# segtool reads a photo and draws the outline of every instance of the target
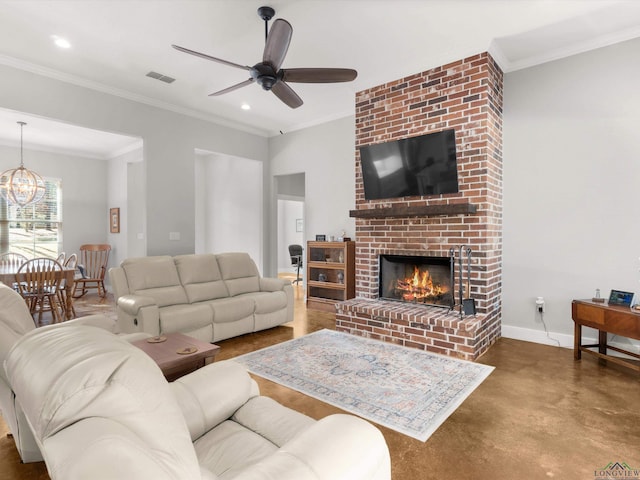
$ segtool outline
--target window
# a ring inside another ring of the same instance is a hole
[[[44,257],[56,258],[62,245],[62,188],[60,179],[44,179],[46,190],[43,200],[36,204],[28,205],[22,208],[0,197],[0,240],[6,238],[6,225],[8,225],[8,252],[19,253],[29,258]]]

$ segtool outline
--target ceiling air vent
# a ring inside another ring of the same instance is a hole
[[[147,73],[146,76],[152,78],[156,79],[169,84],[175,81],[175,78],[170,77],[156,72],[150,71],[152,72]]]

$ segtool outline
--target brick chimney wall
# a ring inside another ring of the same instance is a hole
[[[470,203],[477,207],[476,213],[468,214],[407,217],[356,218],[356,296],[365,299],[378,299],[378,254],[395,254],[449,256],[449,248],[466,245],[472,248],[471,296],[476,299],[477,310],[491,326],[492,336],[498,336],[501,310],[502,218],[502,125],[503,73],[488,52],[477,55],[356,93],[356,147],[390,141],[455,128],[456,139],[459,192],[445,195],[378,200],[365,200],[358,147],[355,160],[356,210],[373,209],[397,206],[426,206]]]

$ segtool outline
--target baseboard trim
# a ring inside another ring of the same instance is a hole
[[[502,336],[508,338],[536,343],[558,347],[573,349],[573,344],[574,340],[572,335],[550,332],[548,336],[544,331],[512,326],[502,324]],[[622,343],[613,341],[609,341],[610,345],[640,354],[640,344],[636,344]],[[582,343],[596,344],[598,341],[597,337],[583,336]],[[612,355],[628,358],[629,357],[615,352],[611,352]]]
[[[502,324],[502,336],[508,338],[536,343],[558,347],[559,346],[565,348],[573,348],[573,336],[571,335],[550,332],[548,337],[545,331],[543,331],[507,325]]]

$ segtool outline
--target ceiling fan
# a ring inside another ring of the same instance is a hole
[[[302,68],[280,69],[288,50],[292,35],[292,26],[285,19],[276,19],[269,31],[268,24],[275,14],[275,9],[264,6],[258,9],[258,15],[265,21],[265,45],[262,62],[258,63],[251,67],[242,65],[201,53],[176,45],[172,45],[176,50],[233,67],[248,71],[250,75],[249,79],[219,91],[210,94],[209,96],[218,96],[239,89],[256,81],[264,90],[271,91],[283,102],[291,108],[296,108],[302,105],[303,101],[287,83],[327,83],[346,82],[354,80],[357,75],[357,71],[352,69],[336,68]]]

